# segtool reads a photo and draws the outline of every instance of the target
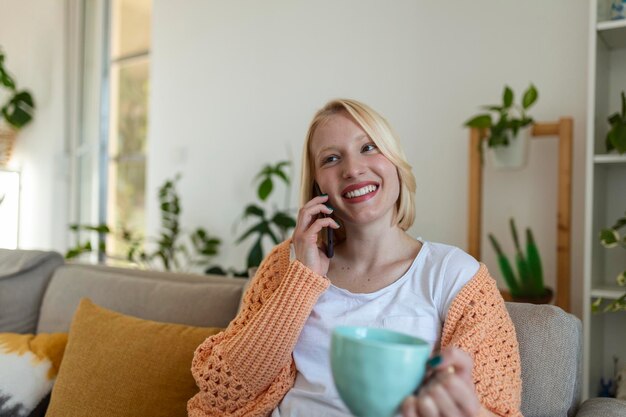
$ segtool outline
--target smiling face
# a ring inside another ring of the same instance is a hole
[[[400,191],[400,186],[397,169],[380,151],[374,142],[346,111],[340,111],[319,125],[312,136],[309,146],[310,158],[315,178],[321,190],[329,195],[329,202],[335,209],[334,215],[345,223],[364,224],[380,220],[386,220],[391,224]]]

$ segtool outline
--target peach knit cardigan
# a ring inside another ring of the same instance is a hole
[[[300,333],[318,298],[330,285],[329,280],[313,272],[297,260],[290,262],[289,239],[274,248],[261,265],[244,297],[241,311],[224,331],[205,340],[196,350],[191,370],[200,391],[188,401],[188,416],[193,417],[220,416],[269,416],[295,382],[296,370],[292,354]],[[469,353],[474,359],[473,377],[479,400],[485,408],[500,416],[520,417],[521,388],[520,361],[515,331],[502,299],[485,266],[481,265],[479,271],[460,292],[451,304],[443,329],[441,346],[457,346]]]

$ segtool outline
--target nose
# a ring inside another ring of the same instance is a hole
[[[342,174],[344,179],[348,179],[355,178],[361,175],[365,172],[365,167],[359,157],[348,157],[344,157]]]

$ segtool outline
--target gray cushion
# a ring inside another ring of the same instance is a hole
[[[584,402],[575,417],[622,417],[626,416],[626,401],[613,398],[593,398]]]
[[[50,282],[42,303],[40,318],[37,328],[37,332],[63,332],[68,331],[73,314],[81,298],[88,297],[95,303],[109,309],[140,318],[164,322],[211,327],[225,327],[236,314],[245,280],[215,276],[208,276],[188,274],[178,274],[81,265],[67,265],[58,268]]]
[[[62,256],[55,252],[51,252],[27,250],[10,250],[0,249],[0,332],[34,333],[36,326],[41,301],[47,285],[54,270],[64,262]]]
[[[505,303],[515,327],[519,344],[522,368],[522,414],[526,417],[561,417],[573,414],[579,400],[582,356],[582,326],[579,319],[557,307],[549,305],[536,305],[521,303]]]

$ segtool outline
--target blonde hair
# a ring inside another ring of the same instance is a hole
[[[336,99],[329,102],[315,114],[310,124],[303,147],[302,160],[300,199],[301,207],[315,196],[314,183],[315,179],[314,164],[311,158],[310,145],[313,136],[319,126],[335,115],[341,112],[347,112],[353,119],[367,134],[376,145],[380,151],[397,169],[400,185],[400,193],[397,201],[394,221],[402,230],[406,230],[413,224],[415,217],[415,204],[414,200],[416,185],[415,177],[397,138],[388,122],[374,110],[363,103],[350,99]],[[337,234],[342,235],[342,229],[337,229]],[[338,236],[338,241],[342,240],[346,236]]]

